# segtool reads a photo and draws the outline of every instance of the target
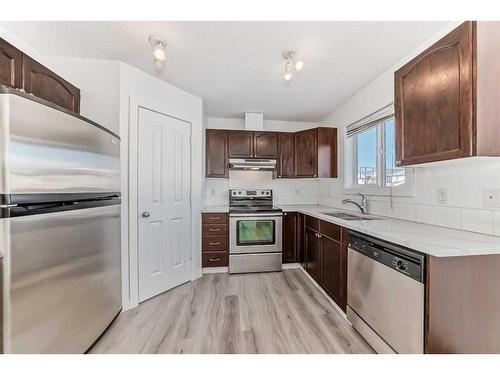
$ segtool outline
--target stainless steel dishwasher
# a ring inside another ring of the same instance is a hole
[[[425,255],[421,253],[359,233],[350,231],[348,242],[348,269],[347,318],[354,327],[378,353],[423,353],[424,347],[424,273]]]

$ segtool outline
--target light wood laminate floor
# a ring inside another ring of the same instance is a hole
[[[245,274],[234,275],[224,274],[206,274],[196,281],[187,283],[142,303],[139,307],[122,313],[92,349],[90,353],[374,353],[370,347],[348,323],[299,268],[275,273]]]

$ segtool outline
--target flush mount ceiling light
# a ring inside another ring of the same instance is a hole
[[[285,60],[284,72],[283,76],[286,81],[290,80],[295,72],[299,71],[303,68],[304,64],[302,60],[297,59],[296,52],[292,50],[288,51],[283,51],[282,55]]]
[[[154,67],[157,69],[161,69],[163,66],[165,62],[166,58],[166,42],[158,36],[152,35],[150,36],[149,36],[148,40],[153,49],[153,59]]]

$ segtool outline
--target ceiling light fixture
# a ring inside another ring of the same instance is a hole
[[[295,72],[300,71],[304,66],[304,64],[302,60],[298,60],[296,56],[296,52],[292,50],[288,51],[283,51],[282,55],[285,60],[284,72],[283,76],[286,81],[290,80]]]
[[[153,49],[153,63],[155,68],[160,70],[163,66],[166,60],[166,42],[162,39],[159,37],[154,35],[150,35],[148,39],[149,42]]]

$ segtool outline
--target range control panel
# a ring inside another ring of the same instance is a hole
[[[272,195],[272,190],[268,189],[257,189],[255,190],[230,190],[230,197],[271,197]]]

